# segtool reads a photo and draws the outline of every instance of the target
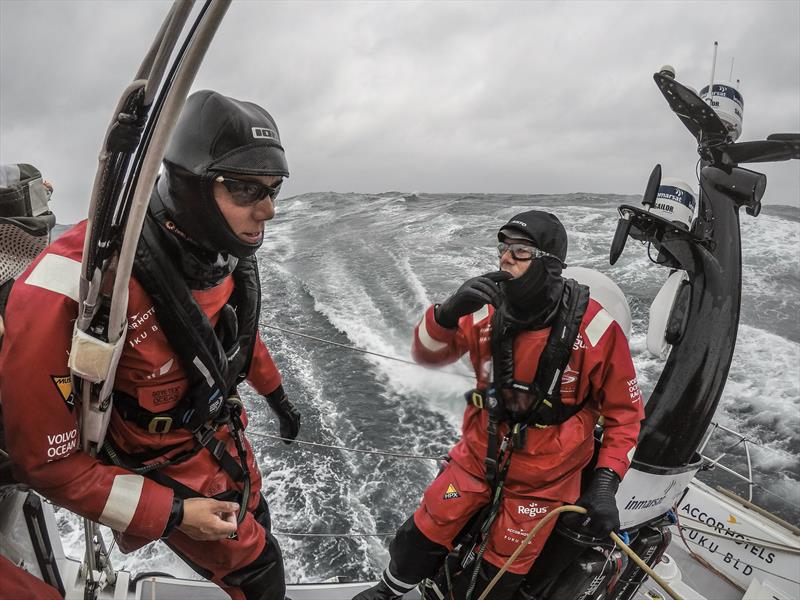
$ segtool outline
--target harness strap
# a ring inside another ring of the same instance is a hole
[[[179,464],[193,457],[204,448],[217,460],[221,467],[234,481],[241,482],[250,478],[246,468],[246,456],[240,452],[239,461],[226,451],[225,442],[213,436],[217,429],[208,425],[204,430],[195,435],[196,442],[194,446],[172,457],[156,463],[146,464],[146,462],[162,456],[184,444],[177,444],[147,452],[132,454],[128,454],[122,451],[109,440],[104,441],[103,450],[105,455],[113,463],[130,471],[156,479],[153,475],[167,466]]]
[[[165,434],[174,429],[186,427],[185,420],[191,409],[182,402],[173,409],[155,413],[140,406],[137,399],[116,389],[114,393],[114,409],[123,419],[132,423],[138,427],[154,434]]]
[[[509,443],[518,432],[521,425],[516,424],[513,429],[506,434],[500,446],[500,450],[495,460],[495,468],[502,463],[502,467],[498,475],[496,469],[494,479],[489,482],[492,488],[492,502],[488,507],[488,513],[475,535],[482,538],[477,555],[474,555],[474,548],[465,556],[462,566],[466,569],[474,559],[473,572],[465,596],[465,600],[471,600],[476,585],[481,563],[488,545],[490,529],[499,512],[504,490],[504,484],[510,465],[515,444]],[[494,439],[496,448],[496,435],[490,436],[490,440]],[[488,480],[488,468],[487,470],[487,482]],[[487,454],[487,462],[489,458]]]
[[[552,324],[547,343],[540,357],[534,378],[528,387],[535,400],[527,421],[529,424],[540,427],[563,423],[576,414],[583,408],[588,398],[574,405],[565,405],[561,398],[560,384],[562,376],[569,362],[573,347],[579,333],[581,323],[589,302],[589,288],[570,279],[565,282],[560,307]]]
[[[561,398],[560,387],[561,378],[568,364],[589,300],[589,289],[573,280],[566,280],[559,309],[556,313],[546,345],[540,357],[533,381],[528,384],[509,379],[505,383],[496,380],[494,385],[503,384],[506,388],[526,391],[534,397],[533,405],[523,423],[541,429],[565,422],[583,409],[589,397],[574,405],[565,405]],[[511,419],[501,403],[487,390],[473,389],[465,394],[466,403],[482,410],[489,410],[490,415],[493,411],[500,422]],[[508,373],[513,374],[513,339],[499,339],[504,336],[493,336],[493,349],[494,363],[504,368]],[[519,442],[524,443],[524,430],[520,430]],[[503,378],[499,371],[496,376]],[[492,407],[492,402],[498,406]]]

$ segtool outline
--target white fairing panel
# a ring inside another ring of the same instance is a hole
[[[752,508],[734,496],[728,496],[698,481],[694,481],[686,495],[681,499],[677,509],[680,526],[685,527],[684,538],[690,549],[743,588],[754,588],[752,592],[748,589],[747,599],[787,600],[800,598],[800,585],[797,580],[800,569],[800,535]],[[752,585],[757,578],[759,585]]]
[[[649,351],[658,358],[665,359],[670,350],[670,346],[665,339],[666,329],[673,306],[676,294],[682,282],[689,277],[685,271],[679,270],[672,273],[659,291],[650,307],[648,329],[646,343]]]
[[[637,469],[635,464],[631,467],[622,481],[616,496],[617,505],[622,529],[627,529],[646,522],[663,514],[670,510],[681,497],[700,467],[699,462],[680,468],[672,469],[670,473],[657,474],[645,472]]]
[[[562,272],[563,277],[572,279],[590,288],[590,296],[602,306],[621,327],[625,335],[629,340],[631,327],[631,311],[625,296],[617,284],[606,275],[598,271],[583,267],[568,267]]]

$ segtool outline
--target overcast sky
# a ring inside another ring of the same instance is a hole
[[[709,81],[713,40],[720,41],[717,75],[728,79],[731,57],[745,103],[743,140],[761,139],[773,132],[800,132],[800,4],[799,0],[743,2],[353,2],[233,2],[198,76],[194,89],[209,88],[263,105],[278,121],[292,174],[284,188],[286,196],[313,191],[503,192],[522,193],[642,193],[652,166],[660,161],[665,175],[686,179],[695,185],[695,141],[668,108],[651,77],[663,64],[673,64],[680,80],[698,90]],[[132,77],[170,4],[162,2],[92,2],[0,0],[0,162],[33,162],[56,184],[53,207],[61,223],[85,218],[100,143],[119,94]],[[765,203],[800,205],[800,160],[753,167],[769,175]]]

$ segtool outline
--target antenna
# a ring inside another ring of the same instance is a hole
[[[713,93],[713,89],[715,73],[716,61],[717,57],[718,43],[716,40],[714,44],[713,56],[710,82],[708,90],[708,96],[707,101],[709,105],[712,105]]]
[[[733,56],[731,59],[730,74],[728,80],[732,82],[733,80],[733,76],[734,60],[735,60]]]

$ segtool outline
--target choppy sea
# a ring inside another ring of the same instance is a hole
[[[303,413],[301,439],[326,445],[434,456],[443,455],[458,437],[464,391],[471,386],[466,365],[460,363],[433,371],[378,356],[385,355],[408,360],[413,328],[427,306],[446,297],[467,278],[496,268],[495,232],[512,214],[536,207],[552,209],[566,226],[570,240],[568,264],[600,270],[618,283],[628,297],[633,319],[630,345],[642,389],[647,398],[658,380],[663,362],[648,353],[645,343],[648,307],[669,273],[648,261],[646,249],[631,241],[616,266],[608,266],[608,253],[620,203],[638,204],[638,197],[582,194],[560,195],[342,194],[327,192],[279,200],[277,218],[268,224],[265,242],[259,254],[262,289],[261,333],[283,374],[285,388]],[[355,579],[374,578],[387,563],[389,535],[343,537],[326,534],[391,534],[414,509],[438,465],[433,461],[357,453],[336,448],[287,445],[263,435],[277,433],[277,423],[260,397],[246,391],[250,417],[249,435],[258,455],[275,530],[283,548],[288,582],[312,582],[339,575]],[[757,483],[753,500],[793,523],[800,524],[800,267],[800,211],[794,207],[766,207],[757,219],[742,213],[743,265],[742,313],[735,354],[715,422],[748,435]],[[112,554],[114,565],[136,571],[168,571],[183,577],[193,574],[159,542],[130,555]],[[740,469],[747,466],[742,444],[717,432],[706,453],[729,452],[723,463]],[[69,554],[82,554],[82,531],[76,518],[60,510],[58,518]],[[701,474],[701,478],[747,495],[747,487],[719,469]]]

